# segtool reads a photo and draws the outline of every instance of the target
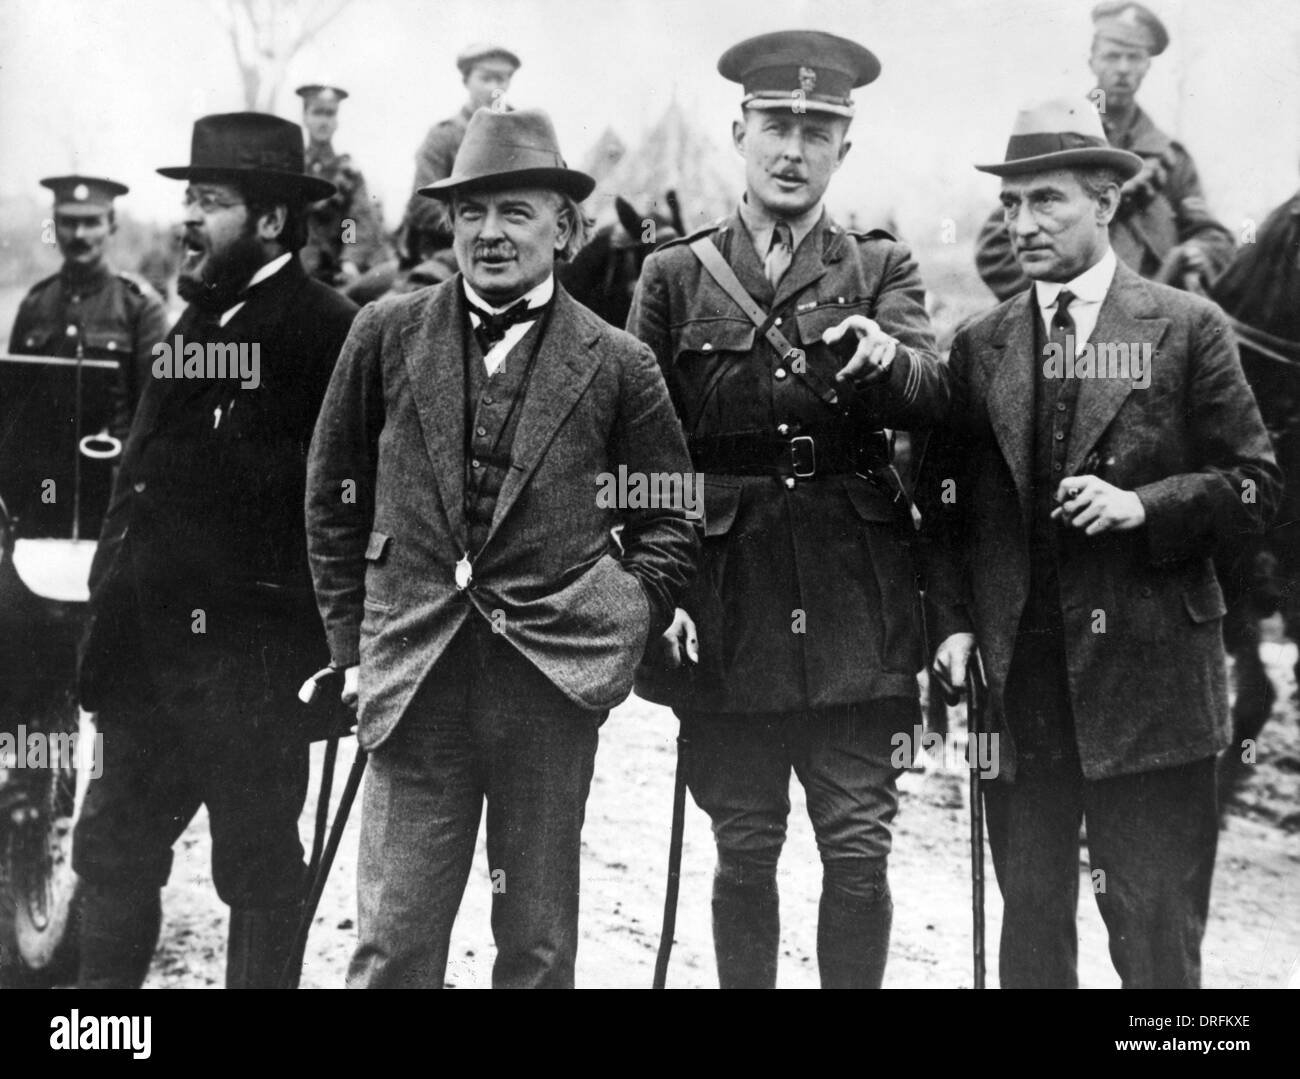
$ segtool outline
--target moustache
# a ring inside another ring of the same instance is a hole
[[[475,245],[474,254],[475,259],[494,258],[514,258],[517,253],[512,244],[506,243],[495,243],[483,245]]]

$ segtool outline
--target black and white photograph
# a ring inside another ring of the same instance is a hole
[[[1300,989],[1300,5],[1271,0],[0,0],[0,988],[119,990],[113,997],[48,997],[33,1045],[148,1058],[152,1031],[136,988]],[[1097,1044],[1117,1054],[1250,1052],[1253,1003],[1220,993],[1211,1005],[1140,996]]]

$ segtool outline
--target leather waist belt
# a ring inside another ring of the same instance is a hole
[[[773,475],[807,479],[825,475],[867,473],[889,466],[891,458],[889,441],[882,430],[865,434],[837,429],[810,429],[800,434],[787,436],[764,432],[746,432],[691,437],[689,447],[693,465],[700,472],[727,475]]]

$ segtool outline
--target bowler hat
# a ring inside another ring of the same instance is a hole
[[[449,177],[418,189],[418,194],[445,200],[457,189],[498,190],[508,188],[540,187],[561,191],[579,201],[589,197],[597,181],[585,173],[567,167],[560,153],[556,134],[549,116],[542,110],[497,111],[486,107],[476,111],[469,122]]]
[[[1143,167],[1143,159],[1131,152],[1111,147],[1105,135],[1101,120],[1092,102],[1086,99],[1057,98],[1027,106],[1019,111],[1008,142],[1004,163],[974,166],[980,171],[1003,177],[1059,169],[1098,167],[1114,168],[1125,180],[1137,174]]]
[[[304,173],[304,152],[301,128],[297,124],[268,114],[252,112],[207,115],[194,123],[189,165],[156,169],[164,177],[200,182],[229,183],[250,183],[294,201],[315,202],[332,196],[337,189],[333,183]]]

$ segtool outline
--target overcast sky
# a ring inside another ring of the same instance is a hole
[[[578,162],[607,125],[632,144],[676,96],[723,149],[741,91],[715,73],[723,49],[750,34],[791,27],[817,27],[853,37],[877,53],[884,67],[879,82],[859,91],[853,151],[832,188],[831,209],[894,213],[907,231],[932,227],[964,201],[995,200],[997,180],[973,172],[971,162],[1000,159],[1014,111],[1026,98],[1088,91],[1089,0],[503,0],[352,0],[351,6],[296,58],[276,111],[300,119],[293,87],[302,82],[333,81],[351,90],[335,145],[353,155],[395,221],[410,187],[413,152],[430,125],[458,109],[464,97],[453,56],[468,41],[497,38],[524,58],[509,99],[552,112],[569,162]],[[0,193],[42,195],[39,177],[74,170],[108,175],[130,184],[129,209],[138,216],[167,222],[178,216],[181,185],[155,175],[154,167],[187,162],[191,126],[197,115],[242,108],[241,88],[231,49],[205,0],[0,0]],[[1212,206],[1229,225],[1273,205],[1300,185],[1300,4],[1293,0],[1152,0],[1169,25],[1173,44],[1154,64],[1139,99],[1165,129],[1185,141],[1198,159]],[[726,164],[740,182],[739,160],[727,149]]]

